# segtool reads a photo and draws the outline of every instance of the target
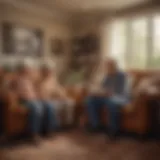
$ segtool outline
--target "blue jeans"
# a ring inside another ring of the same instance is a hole
[[[126,99],[115,97],[106,98],[104,97],[97,97],[91,96],[87,98],[86,103],[87,111],[89,119],[89,122],[92,128],[97,128],[99,125],[99,114],[102,107],[105,107],[106,109],[109,113],[109,122],[108,126],[111,131],[118,131],[118,130],[120,126],[120,122],[119,124],[120,118],[120,111],[122,106],[128,103],[128,100]]]
[[[38,134],[41,130],[42,125],[43,121],[43,108],[42,104],[38,101],[30,100],[22,100],[22,105],[23,103],[25,107],[29,109],[28,122],[28,128],[30,133],[34,134]]]
[[[45,116],[46,114],[46,119],[44,120],[45,122],[45,128],[47,132],[52,131],[53,131],[59,127],[58,117],[57,117],[55,109],[54,103],[50,101],[42,101],[42,104],[44,108]]]

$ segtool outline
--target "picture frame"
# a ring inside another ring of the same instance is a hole
[[[3,54],[12,56],[14,55],[23,56],[21,57],[26,56],[37,57],[42,56],[43,52],[43,32],[39,29],[32,28],[24,26],[24,25],[7,22],[3,22],[2,25],[2,48]]]

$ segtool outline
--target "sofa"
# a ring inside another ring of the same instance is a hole
[[[28,111],[25,107],[19,104],[18,98],[12,89],[12,88],[14,84],[11,84],[8,90],[8,85],[3,91],[3,87],[1,87],[0,97],[2,105],[1,106],[3,113],[3,120],[2,118],[3,124],[3,131],[6,136],[15,136],[21,134],[21,133],[26,131],[26,127]],[[6,83],[11,80],[14,82],[15,77],[16,78],[14,73],[10,72],[3,74],[3,82],[7,82]],[[2,79],[2,74],[1,76]]]
[[[145,134],[149,129],[150,121],[149,107],[147,101],[148,103],[147,98],[149,98],[142,94],[140,96],[133,98],[133,101],[125,106],[122,110],[122,116],[121,127],[123,130],[137,133],[141,135]],[[9,92],[3,93],[0,95],[5,105],[3,105],[4,119],[3,125],[4,127],[4,131],[7,136],[13,136],[18,135],[24,132],[26,132],[26,127],[28,112],[25,108],[18,103],[18,99],[15,94],[11,91]],[[84,125],[88,123],[87,116],[86,112],[85,111],[84,101],[87,95],[87,89],[84,87],[78,88],[71,86],[70,87],[66,87],[66,90],[69,96],[76,100],[75,111],[75,120],[80,127],[84,127]],[[150,77],[154,74],[153,72],[141,71],[130,71],[129,70],[128,75],[132,77],[132,90],[133,92],[143,79]],[[103,110],[101,112],[101,119],[102,123],[106,125],[107,123],[107,111]],[[13,74],[13,72],[11,75],[6,78],[9,79],[13,79],[15,78]]]

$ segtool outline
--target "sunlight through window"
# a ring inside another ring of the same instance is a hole
[[[112,26],[110,34],[111,34],[110,39],[110,46],[109,55],[114,58],[118,61],[121,67],[129,69],[132,68],[140,69],[144,69],[148,68],[151,69],[155,69],[160,68],[160,47],[159,43],[160,35],[160,16],[154,16],[152,17],[145,17],[130,19],[119,21],[113,22],[111,26]]]
[[[112,25],[111,37],[110,52],[109,51],[110,56],[116,59],[119,63],[120,67],[124,68],[125,66],[125,59],[124,55],[125,57],[126,47],[126,26],[125,22],[120,22],[118,21],[113,24]]]
[[[146,67],[147,63],[147,41],[148,37],[147,33],[147,19],[143,18],[145,19],[135,19],[135,20],[131,22],[131,32],[132,30],[131,37],[131,42],[130,40],[131,45],[131,49],[129,54],[130,54],[129,59],[128,59],[130,63],[129,62],[129,67],[132,68],[139,68],[144,69]]]
[[[160,37],[160,16],[156,16],[155,18],[154,16],[153,23],[153,54],[151,56],[151,67],[154,68],[160,68],[160,43],[159,45]]]

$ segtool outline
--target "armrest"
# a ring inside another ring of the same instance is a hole
[[[129,116],[140,115],[144,113],[146,109],[147,105],[146,107],[148,100],[147,102],[148,97],[144,95],[140,95],[136,97],[134,97],[134,98],[131,102],[124,107],[123,106],[122,112],[125,116]]]
[[[9,108],[9,112],[14,113],[27,114],[28,113],[28,109],[26,108],[22,105],[13,105],[15,106],[10,106]]]
[[[17,95],[11,91],[6,91],[4,98],[4,100],[6,105],[5,109],[6,107],[6,112],[9,112],[10,115],[10,113],[14,113],[18,114],[16,113],[26,114],[28,111],[24,106],[19,104],[19,99]]]
[[[126,105],[122,108],[122,112],[128,114],[129,113],[133,113],[134,111],[134,105],[131,103],[130,103]]]

